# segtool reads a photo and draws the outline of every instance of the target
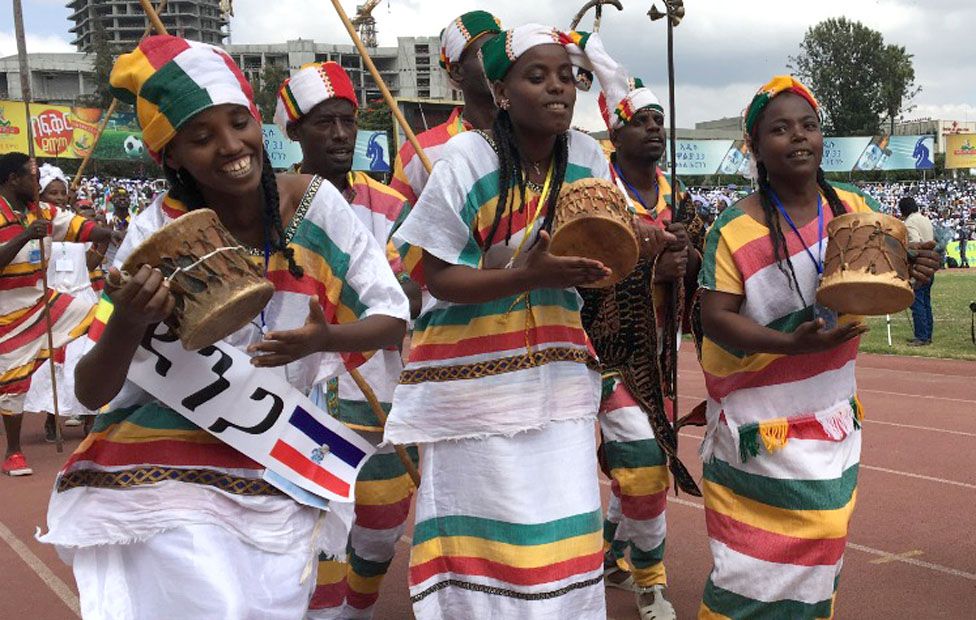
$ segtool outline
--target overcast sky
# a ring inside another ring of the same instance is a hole
[[[915,56],[916,82],[924,88],[914,101],[917,107],[908,117],[931,117],[952,120],[976,120],[976,83],[972,69],[976,64],[976,45],[971,45],[976,19],[976,3],[972,0],[823,0],[813,3],[777,0],[686,0],[687,17],[676,31],[677,98],[679,127],[691,127],[696,122],[740,114],[757,88],[775,74],[785,72],[789,56],[796,53],[805,30],[825,18],[847,16],[881,32],[886,42],[903,45]],[[477,8],[488,9],[501,18],[506,27],[534,21],[566,27],[584,0],[494,0],[486,3],[469,0],[385,0],[374,10],[381,46],[394,44],[397,36],[436,35],[456,15]],[[236,43],[267,43],[302,37],[322,42],[345,43],[349,40],[328,0],[235,0],[231,40]],[[623,0],[624,12],[606,8],[601,33],[608,51],[655,90],[663,102],[668,97],[665,53],[666,28],[662,20],[652,24],[646,16],[651,0]],[[29,51],[71,51],[68,15],[64,0],[25,0],[24,5]],[[9,1],[0,1],[0,56],[16,53]],[[592,130],[602,128],[593,95],[581,95],[576,112],[576,124]],[[343,0],[343,5],[351,15],[362,0]],[[590,29],[592,12],[580,28]]]

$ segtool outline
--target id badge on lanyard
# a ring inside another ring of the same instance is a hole
[[[814,265],[818,274],[817,285],[818,290],[824,275],[824,259],[822,255],[823,249],[824,221],[822,197],[818,196],[818,238],[817,251],[819,255],[819,260],[810,251],[789,214],[785,209],[774,191],[772,197],[775,204],[803,246]],[[838,313],[814,300],[813,309],[814,319],[823,319],[826,329],[834,329],[838,323]]]
[[[41,258],[40,241],[36,239],[29,241],[28,248],[28,262],[35,264],[41,264]]]

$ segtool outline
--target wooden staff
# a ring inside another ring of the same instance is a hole
[[[414,148],[417,155],[428,173],[432,171],[432,165],[412,130],[406,121],[395,100],[375,66],[365,46],[359,37],[353,25],[338,0],[331,0],[334,7],[359,53],[363,61],[381,92],[386,103],[391,110],[409,142]],[[349,373],[367,400],[380,423],[385,427],[387,417],[369,384],[357,369],[351,369]],[[420,487],[420,476],[418,470],[403,446],[396,445],[395,450],[403,465],[410,476],[415,486]]]
[[[110,119],[114,113],[118,105],[119,101],[114,97],[97,129],[92,147],[83,159],[71,183],[71,189],[76,191],[80,185],[81,179]],[[150,22],[146,27],[141,38],[146,38],[155,26],[157,30],[161,35],[166,33],[165,27],[158,16],[165,8],[167,0],[161,0],[154,11],[150,6],[152,12],[149,18]]]
[[[383,409],[374,392],[365,379],[357,369],[351,369],[349,373],[369,403],[381,426],[386,426],[387,417]],[[403,445],[395,445],[394,447],[397,454],[414,484],[418,489],[420,485],[420,478],[419,471],[407,452]]]
[[[53,405],[55,420],[56,449],[58,453],[63,453],[63,441],[58,398],[53,330],[48,293],[47,262],[45,242],[46,236],[39,241],[43,290],[42,299],[48,349],[49,355],[48,359],[52,385]],[[30,110],[30,102],[32,98],[29,67],[27,55],[21,0],[13,0],[13,14],[15,25],[22,95],[26,113],[28,152],[33,170],[36,174],[37,167]],[[34,183],[34,206],[36,218],[43,219],[43,213],[40,209],[40,188],[36,177]]]
[[[579,11],[574,17],[570,26],[570,30],[576,30],[583,17],[590,9],[595,7],[595,17],[592,32],[599,32],[602,18],[602,10],[604,5],[611,5],[621,11],[623,10],[623,6],[619,0],[589,0]]]
[[[389,90],[374,64],[369,53],[356,32],[355,28],[340,4],[338,0],[330,0],[359,53],[363,61],[381,92],[386,103],[391,110],[409,142],[410,142],[428,173],[432,170],[432,165],[412,130],[407,123],[398,107],[395,99]],[[140,0],[145,3],[149,0]]]

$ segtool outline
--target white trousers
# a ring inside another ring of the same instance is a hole
[[[299,583],[311,556],[308,551],[280,554],[266,552],[248,544],[223,528],[212,525],[192,525],[164,531],[144,541],[127,544],[100,545],[71,550],[58,548],[72,566],[79,590],[82,616],[86,620],[297,620],[303,617],[315,581],[313,577]]]

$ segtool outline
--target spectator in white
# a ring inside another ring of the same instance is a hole
[[[915,289],[915,300],[911,308],[913,320],[914,338],[908,342],[909,346],[926,346],[931,344],[934,327],[931,302],[931,290],[934,280],[934,276],[932,281]],[[898,206],[905,224],[908,230],[908,243],[921,243],[934,241],[935,237],[932,223],[929,218],[921,214],[915,199],[910,196],[905,196],[899,201]]]
[[[70,295],[75,299],[86,300],[93,307],[99,299],[92,287],[86,262],[86,250],[92,243],[77,243],[56,241],[51,243],[51,253],[47,271],[49,287],[57,292]],[[78,339],[55,352],[59,413],[70,416],[65,422],[65,426],[79,426],[83,423],[79,416],[92,414],[78,403],[74,396],[74,367],[84,351],[85,343],[83,339]],[[47,412],[45,422],[45,441],[52,443],[56,441],[55,420],[53,414],[53,381],[47,365],[33,375],[24,406],[25,411]],[[58,209],[71,211],[68,198],[69,182],[61,169],[49,164],[43,164],[39,169],[40,201],[55,205]]]

